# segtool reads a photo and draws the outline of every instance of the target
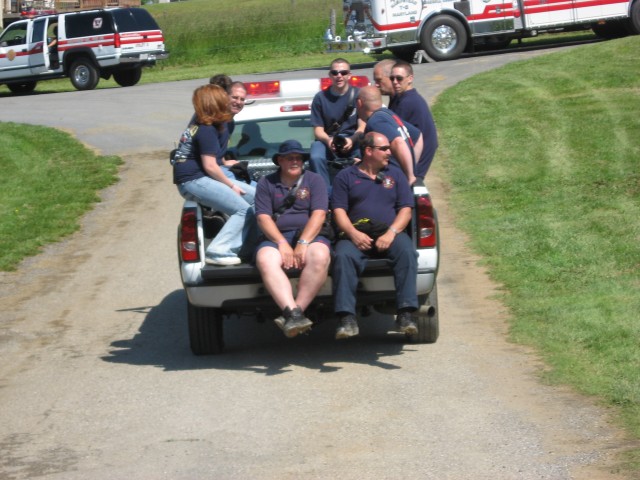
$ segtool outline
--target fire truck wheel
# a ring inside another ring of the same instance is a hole
[[[640,0],[636,0],[631,8],[631,12],[629,20],[629,29],[630,33],[635,35],[640,34]]]
[[[141,67],[135,67],[137,68],[122,70],[114,72],[113,77],[116,82],[119,86],[126,87],[136,85],[139,81],[141,77],[142,71]]]
[[[71,82],[77,90],[91,90],[95,88],[99,81],[99,77],[98,70],[90,59],[86,58],[79,58],[73,62],[69,74]]]
[[[450,60],[458,58],[466,48],[467,40],[467,33],[464,27],[460,21],[453,17],[448,15],[440,15],[429,20],[425,25],[421,33],[421,45],[428,55],[435,60]]]
[[[37,82],[33,81],[34,82],[28,82],[13,84],[7,84],[8,89],[13,93],[21,94],[22,93],[31,93],[36,88]]]

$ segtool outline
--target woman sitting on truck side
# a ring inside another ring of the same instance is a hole
[[[319,234],[325,220],[328,204],[327,186],[319,174],[303,170],[303,163],[309,156],[297,140],[288,140],[281,144],[278,153],[271,159],[279,167],[277,171],[260,179],[256,191],[256,215],[258,226],[262,233],[256,253],[256,265],[261,274],[265,287],[283,313],[274,320],[287,337],[293,337],[308,330],[313,324],[304,314],[304,310],[309,306],[326,280],[330,261],[330,240]],[[294,298],[292,285],[284,270],[301,269],[296,296]]]
[[[252,230],[251,225],[255,220],[253,207],[256,188],[241,181],[229,178],[221,168],[225,148],[228,141],[228,131],[224,125],[232,119],[229,107],[229,97],[226,91],[217,85],[208,84],[195,89],[192,100],[195,111],[195,122],[189,125],[181,137],[180,144],[173,159],[174,169],[174,180],[179,192],[185,199],[193,201],[225,214],[230,217],[206,249],[205,263],[216,265],[234,265],[242,262],[238,255],[243,243]]]

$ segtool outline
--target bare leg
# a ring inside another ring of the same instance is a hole
[[[283,310],[287,307],[293,309],[296,305],[293,295],[291,283],[282,268],[282,257],[277,249],[269,247],[259,249],[256,259],[256,265],[262,276],[263,282],[266,288],[279,308]]]
[[[321,243],[317,242],[311,244],[307,249],[305,260],[305,265],[300,277],[295,302],[303,311],[308,307],[324,284],[327,277],[330,260],[330,251],[328,247]]]

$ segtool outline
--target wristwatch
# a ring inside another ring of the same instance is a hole
[[[298,244],[305,245],[309,245],[309,242],[303,239],[301,239],[297,241]]]

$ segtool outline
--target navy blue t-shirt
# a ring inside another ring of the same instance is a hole
[[[398,137],[406,137],[401,128],[393,117],[393,112],[385,108],[381,108],[372,114],[367,121],[365,129],[365,134],[372,131],[385,135],[388,139],[390,143]],[[416,127],[400,118],[414,145],[419,140],[421,133]],[[400,168],[400,163],[392,155],[391,161]],[[414,164],[414,176],[416,169]]]
[[[280,232],[293,231],[304,228],[308,221],[312,212],[316,210],[328,211],[328,197],[326,184],[320,175],[306,170],[302,182],[296,192],[294,204],[283,212],[275,222]],[[280,177],[280,170],[260,178],[256,187],[255,202],[255,216],[262,214],[272,216],[284,203],[291,189],[282,183]]]
[[[438,146],[438,142],[436,126],[434,120],[427,103],[423,97],[414,89],[410,89],[401,94],[392,97],[388,108],[393,111],[402,119],[418,128],[422,133],[424,146],[423,151],[415,169],[415,175],[424,178],[430,166]]]
[[[331,200],[333,208],[341,208],[346,210],[352,223],[364,217],[391,225],[395,219],[398,211],[402,208],[414,206],[413,194],[404,174],[399,167],[390,164],[380,171],[385,175],[383,180],[372,179],[354,165],[339,172],[334,180]]]
[[[174,184],[180,184],[200,178],[207,175],[203,168],[202,164],[201,155],[210,155],[216,157],[218,164],[222,164],[222,160],[229,137],[228,129],[225,125],[221,132],[214,125],[198,125],[197,131],[192,138],[192,148],[191,153],[185,162],[178,162],[174,164]],[[186,130],[181,139],[181,143],[188,132]]]
[[[314,97],[311,107],[311,123],[313,127],[323,127],[326,131],[330,129],[333,123],[341,121],[348,107],[355,106],[355,102],[358,96],[359,89],[355,87],[350,87],[345,94],[339,96],[332,93],[331,88],[317,93]],[[354,107],[351,114],[338,131],[341,134],[350,136],[354,134],[357,128],[357,117],[356,110]],[[353,97],[350,95],[353,91]]]

